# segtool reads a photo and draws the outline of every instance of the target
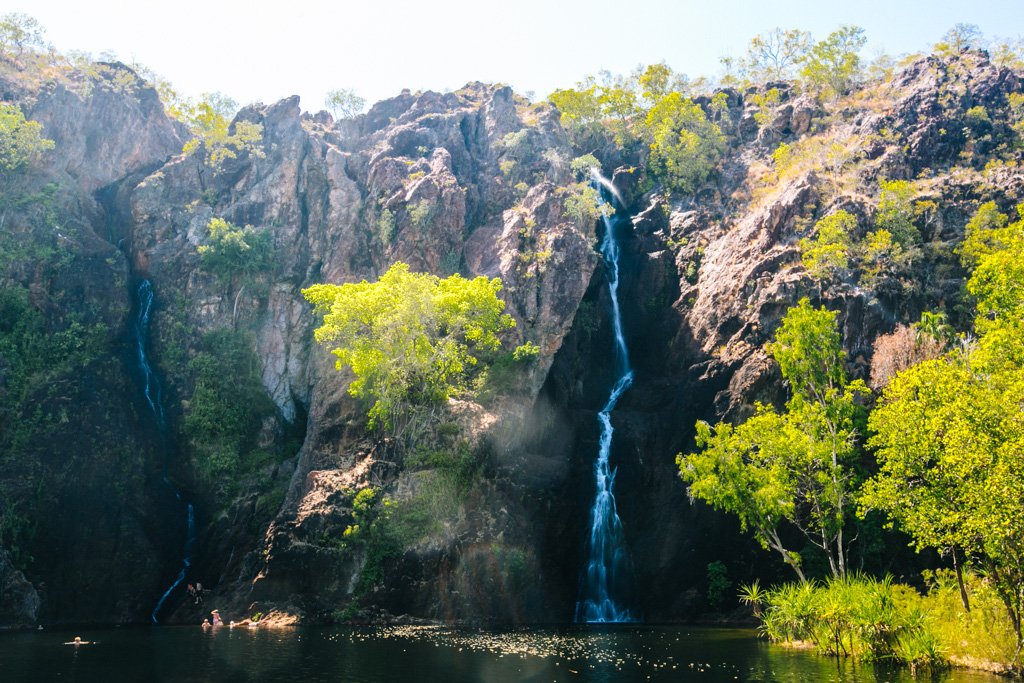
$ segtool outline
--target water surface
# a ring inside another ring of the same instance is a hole
[[[195,627],[165,627],[7,633],[0,635],[0,681],[75,681],[83,683],[129,681],[219,682],[266,681],[353,683],[416,682],[421,683],[595,683],[664,681],[894,683],[922,681],[949,683],[995,683],[1004,679],[982,674],[955,672],[913,678],[907,671],[835,660],[767,645],[751,630],[629,626],[614,628],[579,627],[521,631],[469,631],[430,627],[302,629],[271,631],[220,628],[211,632]],[[64,646],[75,634],[97,643],[84,646]]]

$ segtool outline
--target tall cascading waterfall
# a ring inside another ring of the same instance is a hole
[[[608,398],[598,415],[601,428],[598,453],[594,468],[596,487],[595,499],[590,514],[590,531],[587,543],[586,566],[581,582],[580,599],[577,604],[575,618],[578,623],[611,623],[635,621],[635,617],[621,601],[631,578],[630,561],[625,547],[623,526],[617,512],[614,491],[616,470],[612,469],[609,462],[614,430],[612,425],[611,414],[619,400],[634,382],[624,335],[618,294],[619,280],[619,248],[615,233],[617,218],[603,214],[605,232],[600,248],[607,272],[614,334],[615,381]],[[591,175],[599,191],[607,192],[622,206],[622,201],[613,185],[594,170]]]
[[[132,333],[136,346],[136,358],[142,378],[144,396],[156,422],[159,436],[162,459],[162,481],[178,503],[185,505],[186,519],[186,533],[182,559],[182,567],[173,582],[162,594],[151,613],[152,622],[157,624],[160,611],[169,597],[185,580],[192,562],[196,540],[195,511],[193,505],[185,501],[181,491],[173,484],[168,475],[168,462],[170,455],[170,446],[166,430],[166,423],[159,380],[149,362],[146,350],[150,319],[154,298],[154,293],[151,282],[147,279],[143,279],[136,289],[136,299],[137,313],[133,321]]]

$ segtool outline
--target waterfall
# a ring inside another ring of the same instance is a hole
[[[148,336],[148,330],[154,294],[150,280],[141,280],[136,293],[138,312],[134,321],[133,334],[136,344],[136,356],[139,368],[142,374],[143,389],[145,398],[157,422],[157,425],[162,435],[165,429],[165,420],[162,404],[161,389],[159,381],[155,373],[149,364],[145,347]]]
[[[576,607],[575,621],[588,623],[632,622],[635,618],[621,602],[622,589],[630,580],[630,566],[624,543],[624,530],[617,512],[614,494],[615,471],[610,467],[609,460],[614,431],[611,420],[611,414],[620,398],[632,385],[633,373],[624,336],[618,295],[619,279],[619,247],[615,237],[615,219],[603,214],[605,233],[600,247],[607,273],[612,312],[616,380],[607,400],[598,415],[601,430],[598,453],[594,468],[596,487],[595,499],[590,514],[590,530],[587,543],[586,566],[581,585],[580,599]],[[595,186],[602,187],[614,197],[621,207],[621,200],[613,185],[594,170],[593,175]]]
[[[162,594],[151,613],[151,619],[154,624],[158,623],[158,615],[165,602],[172,593],[185,579],[192,562],[196,540],[195,512],[193,504],[185,502],[181,491],[173,484],[168,475],[168,464],[170,452],[166,428],[166,422],[159,379],[149,362],[146,350],[154,293],[151,282],[145,278],[139,284],[136,290],[136,303],[138,310],[132,326],[132,332],[135,342],[136,358],[141,375],[144,396],[156,422],[159,435],[162,458],[162,481],[178,503],[185,503],[186,513],[186,538],[183,551],[182,566],[174,581]]]

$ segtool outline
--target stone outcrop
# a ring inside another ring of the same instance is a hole
[[[307,620],[389,617],[532,622],[567,620],[572,612],[584,539],[599,407],[608,389],[611,347],[604,269],[594,249],[598,226],[574,224],[562,209],[572,151],[553,108],[527,103],[506,87],[473,83],[453,93],[403,93],[348,121],[302,113],[297,98],[248,106],[237,117],[263,127],[259,154],[240,154],[216,169],[180,152],[187,132],[166,117],[155,93],[123,66],[110,63],[90,74],[74,71],[43,87],[0,79],[0,95],[20,102],[58,146],[31,178],[35,188],[57,181],[56,208],[74,230],[41,230],[27,212],[9,215],[2,229],[27,241],[66,249],[66,266],[48,273],[30,258],[13,259],[0,279],[24,287],[53,328],[103,323],[105,353],[37,398],[52,423],[47,437],[20,453],[24,469],[0,462],[0,482],[38,519],[32,562],[16,569],[0,551],[0,626],[50,621],[142,621],[177,570],[183,533],[160,481],[169,473],[200,509],[201,541],[194,571],[223,610],[273,612]],[[625,159],[612,178],[633,213],[633,233],[623,240],[621,301],[637,380],[615,412],[618,501],[636,574],[638,610],[650,620],[678,619],[699,613],[708,561],[772,571],[770,564],[730,521],[688,501],[675,472],[674,454],[691,447],[693,421],[741,418],[756,401],[780,401],[785,393],[764,348],[788,308],[804,296],[839,311],[852,374],[866,375],[874,337],[958,294],[963,274],[950,250],[979,201],[993,197],[1006,206],[1024,194],[1018,166],[983,169],[999,143],[1015,134],[1004,124],[1007,94],[1021,91],[1018,76],[974,52],[955,59],[921,59],[837,111],[780,83],[749,92],[726,90],[726,108],[715,113],[731,144],[719,175],[695,196],[669,200],[642,182],[642,159]],[[479,475],[469,488],[368,430],[329,353],[311,341],[316,322],[300,291],[317,282],[343,283],[376,278],[398,259],[427,272],[501,278],[506,309],[516,320],[505,350],[529,342],[540,347],[537,359],[491,396],[451,402],[432,442],[442,450],[475,454]],[[181,425],[196,381],[189,364],[204,333],[224,328],[250,333],[262,387],[274,404],[256,438],[267,460],[242,482],[203,482]],[[920,178],[921,197],[936,200],[915,288],[891,278],[868,286],[854,268],[825,283],[812,280],[801,264],[798,242],[821,216],[843,207],[870,227],[876,208],[868,190],[881,178]],[[175,456],[165,474],[158,439],[141,399],[126,332],[132,312],[131,284],[148,277],[157,293],[150,346],[162,376]],[[197,251],[214,216],[270,233],[273,265],[250,284],[222,281],[202,267]],[[372,485],[420,516],[405,518],[401,548],[374,582],[359,581],[374,560],[367,546],[342,545],[344,530],[354,522],[353,493]],[[826,144],[787,175],[771,176],[770,153],[782,142],[798,147],[818,135]],[[781,93],[766,124],[751,96],[772,87]],[[832,143],[851,151],[839,166],[821,161]],[[200,614],[184,603],[172,619],[193,622]],[[992,120],[967,119],[971,107],[985,107]],[[7,385],[0,357],[0,397]]]

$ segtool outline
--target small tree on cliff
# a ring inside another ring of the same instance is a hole
[[[45,31],[36,19],[23,13],[9,13],[0,18],[0,55],[14,60],[19,59],[26,51],[43,49],[46,45],[44,37]]]
[[[208,233],[207,243],[197,248],[203,268],[214,274],[227,288],[229,292],[234,291],[235,295],[232,322],[234,322],[239,299],[245,288],[271,267],[273,251],[272,235],[269,231],[257,229],[250,225],[239,227],[221,218],[213,217],[207,225]]]
[[[862,77],[862,64],[859,53],[867,42],[862,28],[854,26],[842,26],[822,40],[813,45],[800,61],[802,67],[800,75],[804,82],[811,90],[834,99],[846,94]]]
[[[501,288],[501,280],[479,277],[469,280],[456,274],[444,279],[425,273],[413,273],[405,263],[396,262],[376,283],[318,284],[302,291],[304,296],[323,317],[323,324],[315,332],[315,338],[336,356],[338,370],[347,365],[356,377],[349,387],[349,393],[368,402],[369,427],[383,429],[399,439],[411,442],[434,415],[436,408],[450,397],[468,390],[471,371],[483,354],[499,348],[499,333],[514,326],[514,320],[503,312],[504,302],[496,297]]]
[[[707,119],[701,107],[678,92],[672,92],[659,100],[647,113],[643,128],[650,150],[649,162],[651,174],[662,180],[671,191],[691,194],[703,183],[714,170],[725,147],[725,139],[717,125]]]
[[[255,158],[265,157],[262,145],[263,128],[261,124],[241,119],[231,120],[237,106],[232,99],[220,93],[206,93],[196,102],[187,100],[171,103],[168,113],[184,122],[194,136],[184,146],[182,152],[187,155],[201,153],[205,164],[215,172],[220,172],[225,161],[236,158],[243,153]]]
[[[0,104],[0,174],[4,177],[39,159],[43,153],[54,148],[54,141],[42,136],[42,125],[35,121],[27,120],[19,107],[12,104]]]
[[[358,95],[354,90],[348,89],[336,89],[328,92],[325,99],[325,104],[334,116],[344,119],[350,119],[361,113],[366,104],[366,100]]]
[[[862,413],[855,398],[868,390],[861,380],[848,382],[843,366],[844,358],[833,312],[812,308],[806,298],[788,312],[768,351],[780,365],[782,374],[793,392],[784,412],[758,403],[755,415],[736,427],[724,422],[712,427],[704,421],[697,423],[697,444],[702,451],[677,458],[682,478],[688,482],[690,494],[719,509],[739,516],[743,529],[752,531],[763,547],[779,552],[785,562],[805,581],[800,555],[786,547],[779,533],[784,521],[790,523],[826,555],[833,575],[844,576],[847,571],[845,528],[857,483],[852,465],[858,451],[856,426]]]

